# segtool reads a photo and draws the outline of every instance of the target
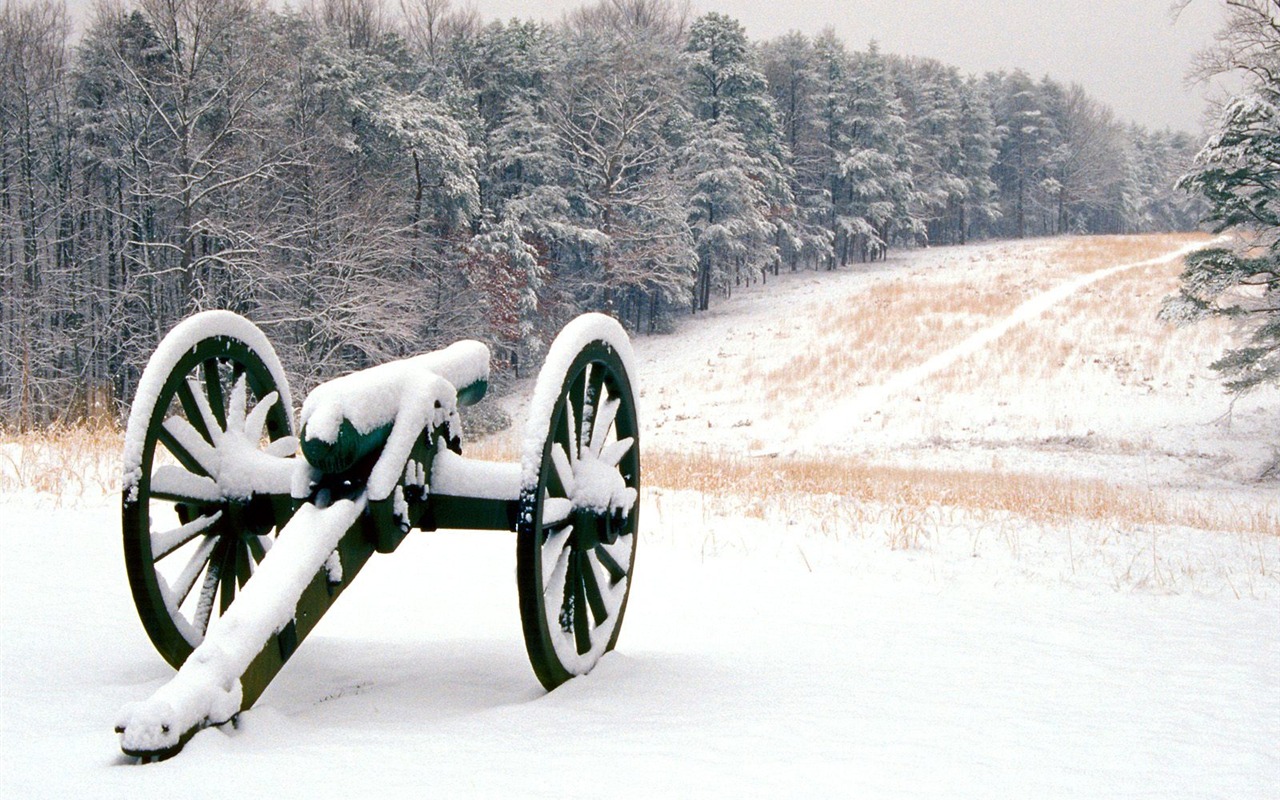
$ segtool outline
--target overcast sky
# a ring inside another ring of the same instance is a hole
[[[1156,128],[1167,127],[1199,132],[1205,105],[1204,87],[1186,88],[1184,77],[1195,52],[1209,43],[1221,17],[1218,0],[1194,0],[1175,23],[1170,17],[1171,0],[691,0],[695,14],[716,9],[742,21],[751,39],[769,39],[794,29],[811,35],[830,25],[852,49],[862,49],[874,38],[885,52],[933,57],[969,73],[1021,68],[1038,78],[1046,74],[1063,83],[1079,83],[1094,97],[1110,106],[1120,118]],[[583,0],[454,0],[456,5],[473,5],[484,17],[558,20],[565,11],[584,5]],[[87,8],[93,0],[68,0],[72,8]],[[290,0],[295,6],[306,0]]]
[[[1195,52],[1209,43],[1221,17],[1217,0],[1195,0],[1175,23],[1169,16],[1170,0],[692,0],[695,13],[717,10],[739,19],[752,39],[769,39],[794,29],[811,35],[830,25],[852,49],[862,49],[874,38],[886,52],[933,57],[971,73],[1020,68],[1037,77],[1047,74],[1062,83],[1080,83],[1092,96],[1112,107],[1119,117],[1151,127],[1172,127],[1198,132],[1204,107],[1204,89],[1184,87],[1184,76]],[[558,19],[563,11],[583,4],[577,0],[470,0],[483,16]]]

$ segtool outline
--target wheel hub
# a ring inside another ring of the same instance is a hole
[[[247,500],[237,499],[227,499],[224,508],[224,517],[227,521],[227,530],[239,532],[240,538],[245,539],[263,536],[274,527],[275,522],[270,498],[265,496],[254,496]]]
[[[601,513],[588,509],[577,509],[573,514],[573,535],[575,544],[579,550],[591,550],[601,544],[609,545],[616,542],[622,529],[621,513]]]

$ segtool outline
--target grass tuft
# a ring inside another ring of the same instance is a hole
[[[45,429],[20,432],[0,432],[0,493],[33,492],[48,494],[59,501],[118,492],[120,485],[120,457],[123,435],[118,427],[108,424],[89,425],[56,425]]]
[[[1007,514],[1041,523],[1058,523],[1078,519],[1132,527],[1148,525],[1182,526],[1203,530],[1244,532],[1280,537],[1280,503],[1261,509],[1242,509],[1173,502],[1154,493],[1097,480],[1058,477],[1020,472],[934,469],[878,465],[845,455],[814,458],[758,458],[691,452],[650,451],[645,453],[644,474],[646,486],[700,492],[708,495],[752,498],[782,494],[807,495],[835,495],[865,503],[884,504],[900,510],[906,531],[919,529],[930,509],[961,509],[969,512]]]

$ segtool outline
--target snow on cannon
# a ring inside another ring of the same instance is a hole
[[[516,531],[518,593],[525,645],[536,676],[548,690],[591,669],[617,640],[627,600],[636,545],[640,461],[630,342],[618,322],[598,314],[581,315],[555,339],[535,385],[519,465],[463,458],[458,407],[477,403],[488,388],[489,352],[475,340],[346,375],[315,387],[302,406],[300,432],[295,432],[292,401],[282,365],[262,331],[231,312],[211,311],[188,318],[167,334],[144,370],[130,414],[124,451],[123,528],[126,566],[133,597],[147,635],[178,673],[148,699],[123,708],[117,727],[123,753],[146,761],[174,756],[199,729],[228,722],[254,702],[374,552],[391,553],[414,528]]]

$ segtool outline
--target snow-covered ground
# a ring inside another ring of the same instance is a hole
[[[122,705],[147,696],[173,673],[147,642],[127,592],[115,495],[100,483],[0,495],[0,789],[5,797],[278,796],[780,797],[1276,797],[1280,751],[1280,482],[1258,479],[1280,441],[1280,392],[1229,403],[1206,368],[1227,338],[1221,327],[1171,331],[1150,320],[1176,266],[1153,264],[1094,274],[1176,251],[1186,240],[1144,242],[1081,259],[1076,240],[994,244],[913,252],[857,271],[787,275],[742,291],[674,334],[637,340],[646,476],[634,588],[618,649],[592,673],[545,695],[525,661],[517,608],[512,535],[444,532],[412,535],[392,557],[376,557],[238,727],[203,731],[172,761],[138,767],[119,756],[112,725]],[[789,485],[807,460],[889,470],[941,470],[1010,486],[1037,479],[1118,492],[1101,513],[1072,517],[967,502],[962,495],[806,492]],[[759,482],[678,479],[665,463],[679,457],[713,473],[750,468]],[[35,457],[6,445],[0,471]],[[1146,517],[1124,506],[1136,497],[1153,505]]]

